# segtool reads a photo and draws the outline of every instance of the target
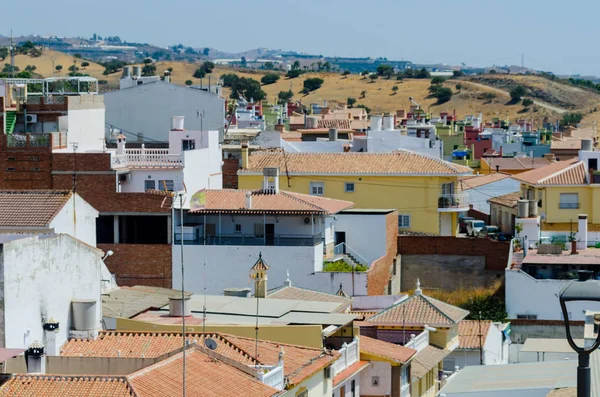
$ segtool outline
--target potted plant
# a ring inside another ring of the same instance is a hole
[[[571,243],[571,252],[572,254],[576,254],[577,252],[577,242],[575,233],[571,232],[568,237],[568,239]]]

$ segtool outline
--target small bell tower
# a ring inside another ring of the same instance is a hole
[[[254,281],[254,291],[255,297],[260,298],[266,298],[267,294],[267,279],[268,281],[267,272],[270,267],[266,264],[262,258],[262,253],[259,253],[259,257],[258,259],[251,269],[250,276]]]

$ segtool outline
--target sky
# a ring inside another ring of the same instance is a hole
[[[0,34],[8,36],[12,27],[14,36],[30,34],[91,37],[94,32],[104,36],[118,36],[127,41],[148,43],[163,46],[181,43],[187,46],[216,48],[224,51],[237,52],[260,47],[334,56],[361,57],[383,57],[396,60],[404,59],[419,63],[443,63],[458,65],[463,62],[471,66],[520,65],[523,53],[525,66],[561,74],[600,75],[600,52],[594,40],[600,36],[600,25],[596,17],[600,12],[600,1],[594,0],[426,0],[376,0],[372,2],[353,0],[232,0],[224,1],[190,0],[106,0],[92,3],[99,9],[92,9],[82,0],[28,0],[27,2],[9,1],[2,5],[3,15],[23,15],[25,22],[3,18]]]

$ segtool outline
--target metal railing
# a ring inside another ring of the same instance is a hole
[[[125,149],[125,154],[114,154],[111,158],[111,162],[112,168],[178,168],[183,167],[183,156],[179,154],[170,154],[168,149]]]
[[[350,344],[344,343],[341,349],[337,351],[342,355],[338,360],[333,363],[332,367],[333,377],[335,376],[355,363],[358,362],[359,357],[358,344],[358,340],[354,339]]]
[[[438,200],[438,209],[450,209],[468,207],[468,196],[464,193],[457,193],[455,194],[440,194]]]
[[[360,264],[368,267],[371,263],[345,243],[338,243],[334,248],[334,255],[347,255],[351,256],[354,260]]]
[[[204,238],[201,236],[194,238],[186,238],[184,233],[184,245],[220,245],[243,246],[315,246],[322,243],[322,238],[320,233],[313,235],[267,235],[261,236],[237,234],[233,235],[225,235],[207,236]],[[175,244],[181,244],[181,233],[175,232]]]

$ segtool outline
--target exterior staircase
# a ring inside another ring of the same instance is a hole
[[[5,112],[5,132],[7,135],[13,133],[16,123],[16,112],[14,111],[9,111]]]

